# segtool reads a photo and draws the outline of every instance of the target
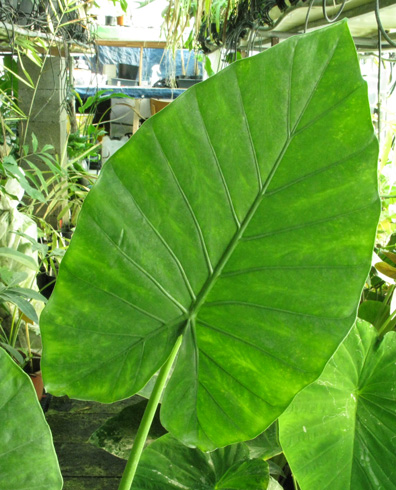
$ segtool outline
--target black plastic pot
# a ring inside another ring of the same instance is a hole
[[[188,88],[195,84],[200,82],[202,81],[202,77],[198,76],[188,76],[190,77],[184,76],[177,76],[176,79],[176,84],[178,88]]]
[[[105,16],[105,25],[108,26],[115,26],[117,22],[117,20],[115,16]]]
[[[118,78],[126,79],[131,80],[136,80],[138,73],[139,67],[140,66],[127,64],[119,63],[118,66]]]

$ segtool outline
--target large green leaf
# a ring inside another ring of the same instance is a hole
[[[280,434],[282,447],[302,490],[362,490],[375,489],[396,490],[396,332],[387,333],[380,343],[375,328],[359,320],[327,366],[318,380],[298,394],[280,420]]]
[[[187,445],[210,449],[257,436],[282,413],[297,392],[316,379],[354,322],[358,300],[369,268],[379,210],[377,187],[377,142],[373,133],[365,83],[361,77],[355,50],[346,22],[310,34],[292,38],[260,55],[236,63],[203,83],[197,84],[145,124],[107,164],[86,200],[71,245],[63,260],[55,291],[41,319],[44,348],[43,370],[50,393],[107,402],[125,398],[140,390],[163,364],[181,332],[185,336],[162,403],[161,419],[164,426]]]
[[[45,490],[57,490],[62,488],[62,479],[53,445],[51,433],[45,419],[32,383],[29,378],[11,359],[0,347],[0,371],[1,375],[0,392],[0,488],[14,490],[40,489]]]
[[[199,450],[186,447],[168,433],[158,439],[146,448],[141,458],[133,484],[133,490],[169,490],[173,489],[198,490],[263,490],[267,489],[269,482],[269,472],[268,463],[260,459],[250,459],[249,448],[243,443],[237,444],[208,453],[203,452]]]

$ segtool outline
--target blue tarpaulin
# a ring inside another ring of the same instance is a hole
[[[143,48],[142,81],[150,81],[153,74],[153,67],[158,64],[158,70],[154,69],[158,74],[157,78],[162,79],[185,74],[190,76],[195,74],[195,56],[194,52],[186,50],[178,50],[174,61],[171,52],[163,49],[149,48]],[[119,63],[139,66],[140,58],[140,48],[115,47],[107,46],[98,46],[98,57],[96,61],[97,70],[102,71],[103,65],[108,64],[118,66]],[[202,75],[202,63],[198,61],[197,65],[198,71],[197,75]],[[183,68],[182,57],[184,61],[185,73],[183,73]]]
[[[104,97],[113,93],[122,93],[134,98],[149,98],[170,99],[174,99],[186,91],[183,89],[157,88],[145,87],[111,87],[107,86],[99,87],[85,87],[79,86],[74,88],[83,100],[85,100],[89,97],[94,95],[99,91],[104,91],[101,96]]]

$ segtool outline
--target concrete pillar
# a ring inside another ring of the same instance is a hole
[[[57,156],[61,165],[65,165],[67,161],[67,123],[66,100],[66,63],[63,57],[48,57],[41,68],[27,58],[22,58],[23,70],[20,62],[19,75],[26,80],[23,69],[28,73],[33,82],[34,89],[20,82],[18,96],[20,109],[29,117],[26,122],[21,123],[20,132],[21,140],[31,148],[32,132],[38,138],[39,149],[48,143],[55,148],[51,153]],[[48,220],[52,225],[56,225],[56,216],[59,212],[59,206]],[[41,170],[49,170],[40,159],[36,158],[34,162]]]

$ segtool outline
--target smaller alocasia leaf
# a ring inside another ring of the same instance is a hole
[[[166,434],[148,446],[143,453],[138,467],[133,486],[133,490],[169,490],[173,489],[196,490],[264,490],[268,488],[270,477],[268,463],[260,459],[251,459],[248,447],[243,443],[236,444],[207,453],[183,445],[170,434]]]
[[[216,490],[228,490],[232,489],[239,490],[254,490],[268,487],[269,479],[269,469],[267,464],[261,459],[254,459],[242,462],[238,462],[229,469],[218,482],[215,487]]]
[[[135,396],[131,404],[122,410],[115,416],[111,417],[92,434],[89,440],[91,444],[108,452],[122,459],[128,459],[133,443],[147,404],[147,400],[142,400]],[[249,458],[253,459],[258,458],[263,460],[267,460],[281,453],[282,449],[280,445],[278,433],[278,423],[276,421],[265,431],[254,439],[244,442],[249,451]],[[159,416],[159,409],[157,412],[151,425],[148,437],[146,442],[146,446],[167,433],[161,424]]]
[[[389,319],[391,309],[389,304],[384,303],[380,301],[367,300],[362,303],[359,308],[358,313],[359,318],[368,322],[374,326],[375,326],[378,330],[388,317]]]
[[[91,435],[89,442],[98,447],[120,458],[128,459],[133,443],[147,404],[147,400],[143,400],[128,406],[115,416],[110,418]],[[162,426],[159,419],[159,410],[158,410],[151,425],[149,434],[145,444],[149,444],[167,432]]]
[[[362,321],[358,321],[328,364],[318,380],[300,392],[279,420],[281,445],[291,468],[302,490],[365,490],[373,489],[396,490],[396,332],[387,333],[381,341],[374,327]]]
[[[283,489],[282,485],[275,480],[275,479],[270,476],[270,480],[268,484],[267,490],[283,490]]]
[[[260,458],[266,460],[281,453],[282,449],[280,445],[278,433],[278,422],[276,421],[265,431],[254,439],[244,442],[249,448],[251,458]]]
[[[267,490],[283,490],[283,488],[274,478],[270,477],[269,486],[268,484]]]
[[[0,347],[0,371],[1,375],[0,392],[0,489],[19,490],[33,489],[38,490],[57,490],[62,488],[62,478],[53,445],[51,433],[40,406],[33,386],[29,378],[11,359]]]

